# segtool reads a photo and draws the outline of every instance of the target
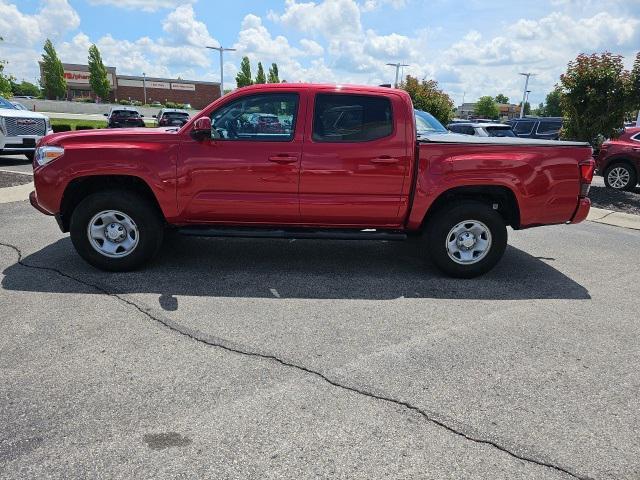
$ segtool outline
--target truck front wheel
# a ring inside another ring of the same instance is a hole
[[[83,199],[73,211],[70,224],[70,234],[73,245],[82,258],[94,267],[108,271],[128,271],[136,269],[149,261],[157,254],[162,242],[164,228],[162,220],[153,205],[143,196],[120,190],[109,190],[92,194]]]
[[[484,274],[493,268],[501,258],[506,248],[507,242],[507,234],[505,221],[498,212],[485,203],[473,201],[466,201],[439,210],[428,220],[427,231],[428,252],[433,263],[441,270],[449,276],[460,278],[471,278]]]

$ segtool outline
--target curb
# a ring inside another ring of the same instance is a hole
[[[636,230],[640,230],[640,215],[629,214],[625,213],[617,212],[610,210],[591,207],[586,220],[593,222]]]
[[[0,204],[9,203],[28,200],[30,192],[34,189],[34,182],[29,183],[12,187],[0,188]]]

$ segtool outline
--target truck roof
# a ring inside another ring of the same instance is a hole
[[[303,90],[339,90],[343,88],[353,91],[360,91],[370,93],[382,93],[387,94],[393,92],[401,92],[405,94],[404,90],[368,85],[346,84],[316,83],[279,83],[277,84],[256,84],[236,89],[233,93],[238,92],[242,92],[254,90],[264,91],[265,90],[292,89]]]

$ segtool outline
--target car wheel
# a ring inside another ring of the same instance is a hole
[[[604,179],[606,186],[618,190],[631,190],[637,185],[637,176],[633,167],[626,163],[615,163],[607,168],[605,172]]]
[[[427,246],[430,259],[441,270],[449,276],[460,278],[471,278],[484,274],[493,268],[503,256],[507,243],[507,234],[505,221],[499,213],[486,204],[474,201],[467,201],[439,210],[428,220],[427,233]]]
[[[121,190],[110,190],[92,194],[81,201],[73,211],[70,224],[70,234],[73,245],[82,258],[94,267],[108,271],[129,271],[138,268],[151,260],[158,252],[162,243],[164,227],[160,214],[148,200],[142,196]]]
[[[26,157],[28,161],[33,162],[35,156],[35,152],[27,152],[29,153],[25,153],[25,157]]]

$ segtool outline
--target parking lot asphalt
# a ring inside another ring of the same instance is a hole
[[[415,247],[406,243],[169,238],[155,264],[140,272],[109,274],[90,268],[76,255],[67,236],[59,232],[53,220],[37,213],[25,201],[0,205],[0,478],[319,478],[637,479],[640,475],[640,378],[638,269],[640,232],[591,223],[510,232],[510,245],[501,264],[486,276],[472,280],[448,280],[422,261]]]

